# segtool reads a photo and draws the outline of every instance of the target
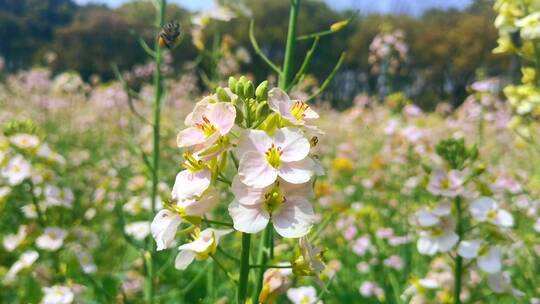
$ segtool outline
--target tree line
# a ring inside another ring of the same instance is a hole
[[[332,24],[340,20],[350,19],[349,25],[334,35],[322,37],[309,70],[319,81],[330,72],[343,50],[348,54],[326,97],[339,107],[347,106],[355,95],[361,93],[374,94],[377,88],[377,77],[371,73],[368,59],[370,43],[383,26],[402,29],[409,49],[408,57],[395,81],[395,88],[409,92],[415,101],[426,108],[433,108],[438,101],[445,100],[458,104],[466,95],[466,88],[479,74],[508,76],[515,65],[510,58],[492,54],[491,50],[496,46],[497,32],[493,26],[494,14],[491,5],[479,0],[463,10],[431,10],[418,17],[402,15],[365,15],[356,11],[334,11],[321,1],[304,1],[299,15],[299,34],[306,34],[329,29]],[[55,72],[71,69],[79,71],[85,79],[98,74],[104,81],[114,78],[110,63],[115,63],[122,71],[144,62],[147,58],[139,44],[139,37],[150,43],[156,35],[152,5],[149,1],[131,1],[115,9],[96,5],[78,6],[71,0],[2,0],[0,4],[0,53],[6,60],[8,70],[24,69],[37,65],[49,64]],[[250,44],[248,32],[250,18],[255,21],[255,34],[262,49],[268,57],[278,63],[282,61],[288,18],[289,1],[283,0],[237,0],[250,10],[250,16],[240,16],[228,22],[213,22],[206,30],[207,45],[211,45],[213,33],[229,34],[237,44],[245,46],[254,60],[248,65],[241,67],[259,79],[266,78],[271,71],[255,53]],[[166,20],[179,20],[185,41],[172,52],[175,64],[180,65],[197,57],[197,50],[191,42],[192,38],[190,33],[192,12],[170,3]],[[299,41],[296,64],[300,65],[305,54],[312,44],[308,41]],[[55,60],[47,62],[49,53],[55,54]]]

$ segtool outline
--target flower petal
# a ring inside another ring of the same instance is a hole
[[[172,247],[174,242],[177,229],[181,222],[181,217],[177,214],[165,209],[163,209],[157,213],[153,220],[151,224],[151,232],[156,242],[158,251]]]
[[[283,163],[279,168],[279,172],[278,175],[286,181],[290,183],[297,184],[305,183],[309,181],[314,172],[313,171],[314,164],[312,160],[308,157],[304,159],[299,161]]]
[[[185,270],[193,261],[195,257],[195,253],[193,251],[187,250],[183,250],[178,253],[178,254],[175,260],[175,268],[179,270]]]
[[[263,194],[266,192],[267,188],[257,188],[249,187],[242,183],[238,175],[233,178],[232,187],[232,191],[234,195],[236,200],[241,204],[248,205],[252,205],[257,204],[261,202],[263,198]]]
[[[472,215],[476,220],[481,221],[485,221],[490,210],[497,208],[497,204],[492,198],[486,197],[481,197],[472,202],[470,209]]]
[[[211,174],[208,169],[204,169],[196,172],[192,172],[188,170],[181,171],[177,174],[171,195],[173,199],[179,199],[190,198],[194,196],[201,196],[204,191],[209,187],[211,180]]]
[[[200,199],[189,199],[182,201],[178,202],[178,204],[186,208],[186,214],[189,215],[199,215],[197,216],[203,215],[206,213],[218,203],[219,199],[219,194],[214,190],[209,191],[203,195]]]
[[[181,131],[180,131],[177,137],[177,144],[179,148],[188,147],[204,143],[206,141],[206,137],[202,131],[199,128],[195,127],[189,127],[185,129]]]
[[[497,215],[495,220],[497,225],[508,228],[512,227],[514,224],[514,220],[512,214],[505,210],[500,209],[499,211],[498,209]]]
[[[270,219],[269,213],[262,209],[262,205],[243,205],[237,202],[238,201],[233,201],[229,206],[228,210],[231,217],[233,219],[234,227],[237,230],[246,233],[256,233],[261,231],[265,228],[268,223]]]
[[[230,103],[218,102],[220,103],[210,104],[209,109],[207,115],[208,120],[216,127],[221,135],[224,135],[228,133],[234,125],[236,114],[236,110],[234,106]]]
[[[315,217],[312,205],[305,198],[298,196],[288,198],[282,207],[277,213],[272,215],[272,220],[275,230],[282,236],[288,238],[298,238],[307,234],[311,228],[315,219]]]
[[[457,253],[464,258],[469,259],[471,259],[477,257],[482,241],[478,240],[472,240],[468,241],[464,240],[460,242],[460,243],[457,250]]]
[[[245,153],[250,152],[257,151],[261,154],[264,154],[270,148],[272,144],[272,140],[265,131],[259,130],[248,130],[243,132],[239,141],[238,148],[238,154],[241,159]]]
[[[502,267],[502,254],[499,248],[495,247],[496,246],[491,246],[487,255],[479,256],[477,260],[479,268],[484,271],[491,274],[496,273],[500,271]]]
[[[246,152],[240,160],[240,164],[238,174],[241,182],[248,186],[258,188],[263,188],[268,186],[274,182],[277,178],[278,173],[276,169],[270,166],[264,157],[258,152]]]
[[[299,129],[295,128],[283,128],[277,130],[274,136],[274,143],[283,150],[280,159],[285,162],[298,161],[304,159],[308,154],[310,149],[310,145],[309,141],[305,138],[303,134]]]

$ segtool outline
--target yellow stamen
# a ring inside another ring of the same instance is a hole
[[[276,147],[273,143],[272,146],[265,152],[266,156],[266,159],[271,166],[275,168],[277,168],[280,166],[281,162],[280,158],[283,153],[281,147]]]
[[[300,101],[296,101],[290,110],[291,114],[298,120],[302,120],[305,116],[304,112],[308,109],[309,109],[309,105],[307,103]]]
[[[196,123],[195,126],[201,130],[207,138],[214,134],[217,130],[215,127],[206,116],[203,116],[202,118],[203,122],[199,123]]]

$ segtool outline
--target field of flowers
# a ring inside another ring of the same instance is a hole
[[[0,303],[520,303],[540,304],[540,145],[537,141],[540,102],[539,7],[534,1],[496,1],[501,39],[497,51],[511,51],[539,62],[524,66],[520,84],[508,85],[496,77],[472,82],[467,99],[457,109],[442,101],[434,112],[424,112],[402,92],[393,92],[381,76],[381,96],[358,95],[349,110],[335,111],[319,96],[326,84],[308,90],[309,78],[275,65],[279,79],[261,82],[234,74],[234,62],[250,59],[240,53],[216,59],[216,80],[212,90],[202,90],[195,72],[168,78],[168,56],[160,40],[148,52],[153,61],[118,75],[116,82],[84,81],[75,71],[54,75],[45,67],[0,76]],[[391,75],[408,53],[399,30],[375,37],[370,58],[375,73]],[[508,27],[522,28],[520,47],[512,44]],[[346,26],[346,21],[332,25],[330,34]],[[299,7],[299,1],[291,1],[291,17]],[[223,13],[205,18],[226,18]],[[128,87],[138,81],[137,91]],[[325,32],[310,37],[316,41]],[[287,52],[295,45],[287,42]]]

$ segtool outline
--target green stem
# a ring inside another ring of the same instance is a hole
[[[460,293],[461,295],[462,280],[463,264],[463,260],[460,255],[456,255],[455,259],[454,272],[454,304],[461,304]],[[463,213],[461,201],[461,197],[457,197],[455,201],[455,205],[457,214],[457,233],[459,238],[459,242],[462,240],[464,232],[463,225]]]
[[[540,42],[536,41],[533,41],[533,45],[535,57],[536,76],[536,78],[538,86],[540,86]]]
[[[155,44],[154,49],[155,55],[154,88],[155,92],[153,106],[153,140],[152,163],[152,171],[151,204],[152,214],[155,214],[156,210],[156,198],[158,193],[159,173],[160,147],[160,125],[161,105],[163,89],[161,70],[162,54],[158,39],[155,39]],[[153,242],[149,242],[148,249],[148,271],[146,281],[147,291],[145,295],[145,298],[148,303],[154,303],[154,254],[155,248]],[[156,26],[160,29],[163,27],[165,19],[166,4],[166,0],[160,0],[156,8]]]
[[[219,226],[233,227],[233,224],[231,223],[219,221],[213,220],[204,219],[204,218],[200,220],[208,224],[221,225]]]
[[[300,0],[291,0],[291,4],[289,20],[287,39],[282,73],[281,73],[279,81],[279,87],[285,90],[289,85],[291,81],[292,75],[293,64],[295,47],[296,47],[296,40],[297,24],[298,16],[300,5]]]
[[[32,180],[28,179],[28,183],[30,188],[30,191],[32,202],[36,211],[39,225],[43,228],[46,226],[46,220],[43,214],[39,205],[39,203],[35,194],[34,184]]]
[[[258,303],[259,294],[262,288],[264,273],[266,270],[269,257],[269,252],[271,229],[274,227],[270,224],[268,224],[263,232],[260,242],[257,260],[257,265],[251,265],[252,268],[256,267],[258,270],[256,282],[256,287],[253,291],[252,296],[252,303]]]
[[[242,246],[240,266],[240,275],[238,287],[238,304],[245,304],[247,292],[249,273],[250,246],[251,239],[251,235],[247,233],[242,233]]]

